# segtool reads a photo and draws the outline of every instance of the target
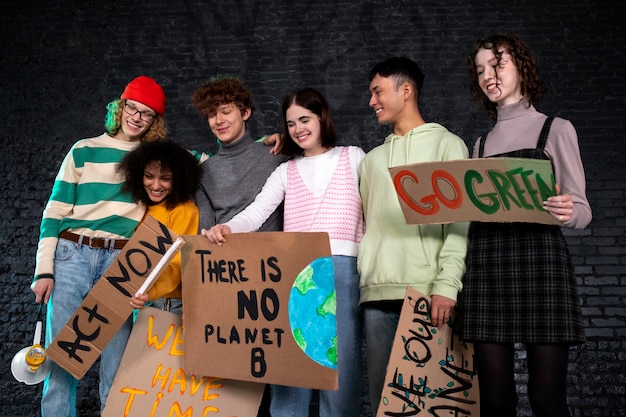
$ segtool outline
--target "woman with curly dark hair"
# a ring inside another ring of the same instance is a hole
[[[560,226],[526,223],[488,223],[474,222],[471,229],[462,305],[464,316],[463,337],[474,344],[476,365],[479,377],[481,416],[516,416],[517,397],[514,376],[514,343],[523,343],[526,349],[528,368],[528,395],[534,415],[555,417],[570,416],[566,400],[566,380],[569,346],[584,342],[584,331],[574,269]],[[472,157],[512,157],[550,160],[554,168],[558,195],[550,197],[544,202],[544,208],[566,227],[584,229],[591,220],[591,210],[585,194],[586,182],[575,129],[568,120],[549,117],[537,111],[533,105],[543,96],[545,90],[527,45],[515,36],[507,33],[499,33],[476,42],[467,61],[473,99],[483,105],[496,124],[490,132],[477,140]]]
[[[199,219],[199,211],[194,201],[194,196],[197,189],[202,170],[195,157],[186,149],[171,141],[144,142],[124,157],[118,167],[118,171],[126,178],[121,191],[130,193],[135,201],[142,203],[148,207],[146,214],[152,216],[178,235],[189,234],[197,234]],[[170,306],[168,310],[179,313],[182,311],[181,291],[181,263],[179,253],[146,294],[131,298],[131,305],[136,308],[142,308],[148,300],[153,300],[156,307]]]

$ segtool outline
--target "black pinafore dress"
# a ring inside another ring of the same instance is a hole
[[[530,343],[547,344],[554,343],[577,344],[584,342],[585,338],[577,285],[573,266],[566,243],[559,226],[528,223],[501,223],[473,222],[470,232],[470,242],[467,260],[467,270],[460,302],[463,315],[462,336],[464,340],[474,342],[513,343]],[[553,118],[548,118],[543,126],[536,149],[523,149],[492,156],[501,157],[528,158],[550,160],[544,151]],[[486,136],[480,143],[479,157],[483,157]]]

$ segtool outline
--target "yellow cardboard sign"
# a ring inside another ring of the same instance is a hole
[[[213,416],[217,417],[254,416],[258,410],[265,385],[252,382],[237,381],[191,374],[184,370],[183,359],[185,348],[181,316],[153,308],[147,307],[140,311],[128,342],[118,371],[108,397],[103,417],[149,416],[154,417],[187,416]]]

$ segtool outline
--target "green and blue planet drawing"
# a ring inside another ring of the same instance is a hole
[[[316,259],[298,274],[291,290],[288,307],[290,324],[293,337],[304,353],[317,363],[332,369],[337,369],[337,340],[336,309],[336,295],[334,283],[334,270],[331,256]]]

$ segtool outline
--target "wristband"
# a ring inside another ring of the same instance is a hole
[[[43,278],[47,278],[55,280],[53,274],[49,273],[43,273],[45,274],[40,274],[34,277],[34,281],[36,281]]]

